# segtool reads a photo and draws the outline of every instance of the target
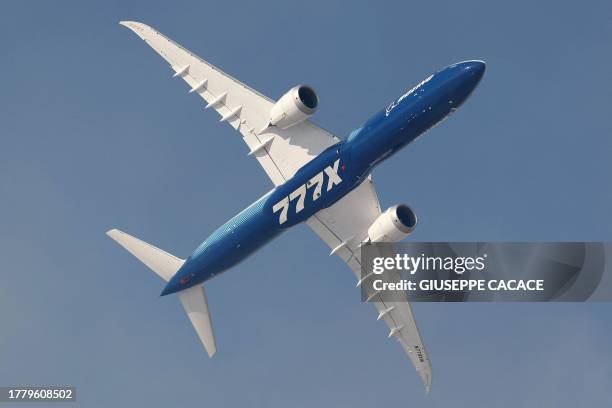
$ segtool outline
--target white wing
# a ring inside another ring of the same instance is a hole
[[[270,128],[261,134],[257,133],[268,124],[270,111],[274,104],[272,100],[243,84],[174,42],[151,27],[138,22],[124,21],[120,23],[133,31],[166,60],[172,67],[175,77],[181,77],[190,87],[190,92],[199,94],[207,103],[207,108],[214,108],[221,116],[221,121],[226,122],[241,133],[245,142],[275,185],[280,185],[293,176],[296,171],[326,148],[336,143],[337,139],[326,131],[307,121],[285,130]]]
[[[367,231],[369,227],[381,213],[379,202],[372,181],[370,177],[361,185],[335,204],[311,217],[307,222],[310,227],[332,250],[332,254],[337,254],[350,266],[358,281],[361,277],[361,256],[359,248],[360,243],[367,238]],[[383,319],[390,329],[389,336],[397,339],[412,362],[424,383],[428,393],[432,380],[432,370],[430,361],[420,335],[410,306],[403,293],[396,292],[394,301],[384,300],[378,295],[372,297],[368,302],[374,304],[379,313],[379,320]]]

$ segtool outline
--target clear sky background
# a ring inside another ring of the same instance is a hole
[[[405,201],[417,211],[420,223],[410,240],[611,240],[612,69],[612,4],[608,1],[406,1],[390,3],[353,1],[161,2],[123,1],[3,1],[0,10],[0,384],[64,384],[78,387],[79,407],[337,407],[403,406],[422,407],[545,407],[612,406],[611,304],[415,304],[415,314],[433,364],[433,391],[427,397],[417,374],[370,305],[362,305],[352,272],[305,226],[298,227],[206,286],[220,352],[209,360],[175,296],[159,297],[163,282],[103,234],[115,226],[184,258],[214,229],[272,187],[238,135],[205,106],[147,45],[117,22],[126,19],[145,22],[266,95],[276,99],[296,83],[312,84],[322,101],[314,121],[338,135],[346,135],[382,107],[435,70],[459,60],[485,59],[489,68],[478,90],[459,112],[376,170],[374,176],[383,207]]]

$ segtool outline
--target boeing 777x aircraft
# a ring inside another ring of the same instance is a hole
[[[432,74],[397,98],[345,138],[338,138],[307,120],[318,108],[318,97],[312,88],[302,85],[292,88],[276,102],[252,89],[205,61],[145,24],[126,21],[120,23],[133,31],[166,60],[174,71],[174,77],[181,77],[190,87],[189,92],[198,94],[221,116],[220,121],[227,123],[239,132],[247,146],[274,184],[273,189],[216,230],[185,261],[116,229],[106,233],[167,282],[161,295],[177,294],[210,357],[216,353],[216,346],[207,301],[202,283],[238,264],[271,240],[294,225],[304,222],[330,247],[331,253],[340,256],[353,271],[360,283],[360,246],[374,242],[397,242],[403,240],[416,227],[417,219],[411,208],[403,204],[395,205],[382,213],[371,177],[373,168],[445,118],[463,104],[482,78],[486,65],[481,61],[467,61],[454,64]],[[432,380],[432,368],[409,305],[406,301],[389,302],[374,294],[367,300],[378,309],[378,315],[390,328],[389,337],[395,337],[406,352],[429,391]]]

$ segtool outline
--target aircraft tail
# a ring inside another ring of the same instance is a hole
[[[106,234],[152,270],[165,281],[169,281],[183,264],[185,260],[176,257],[152,245],[138,239],[117,229],[108,230]],[[177,293],[180,300],[187,314],[206,350],[211,358],[216,352],[216,344],[204,288],[200,285],[197,285]]]

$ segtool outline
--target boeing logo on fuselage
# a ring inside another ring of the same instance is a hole
[[[396,100],[390,103],[387,107],[385,111],[385,116],[389,116],[390,112],[406,98],[416,91],[417,90],[423,85],[428,82],[433,78],[433,74],[428,77],[412,88],[402,95]]]

